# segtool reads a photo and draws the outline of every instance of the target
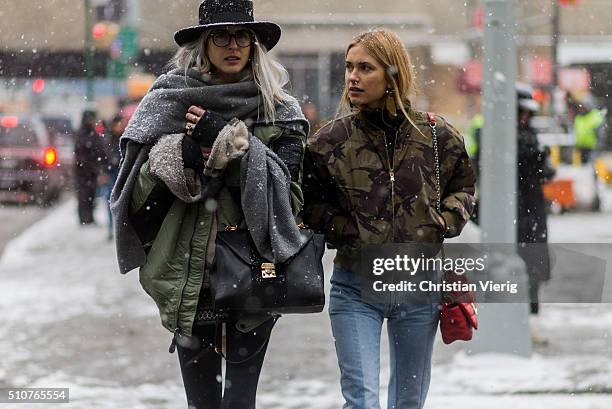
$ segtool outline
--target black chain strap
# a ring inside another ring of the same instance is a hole
[[[437,129],[435,119],[436,118],[432,115],[429,120],[429,125],[432,131],[432,136],[434,156],[434,169],[436,181],[436,208],[438,212],[441,212],[441,196],[440,165],[438,144]],[[442,259],[445,260],[446,258],[443,245],[442,243],[441,251]]]
[[[436,122],[430,120],[429,125],[432,131],[433,140],[434,160],[434,165],[436,181],[436,208],[439,212],[441,209],[441,193],[440,170],[439,155]]]

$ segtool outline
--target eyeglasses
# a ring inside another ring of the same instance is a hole
[[[235,39],[236,43],[239,47],[243,48],[247,47],[251,45],[253,41],[253,38],[249,30],[242,29],[237,31],[232,34],[227,30],[219,30],[213,31],[210,35],[214,44],[219,47],[226,47],[230,45],[232,37]]]

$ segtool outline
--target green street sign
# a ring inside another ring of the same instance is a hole
[[[138,56],[140,51],[138,39],[138,31],[131,27],[125,27],[120,30],[118,36],[121,46],[121,59],[125,64],[129,60]]]

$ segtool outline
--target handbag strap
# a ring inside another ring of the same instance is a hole
[[[441,199],[440,162],[438,145],[437,126],[435,114],[431,112],[428,112],[428,122],[432,132],[433,149],[434,159],[434,167],[436,186],[436,210],[441,213]],[[442,259],[445,260],[446,259],[444,250],[444,246],[442,242],[441,251]]]
[[[212,350],[213,351],[227,362],[233,364],[241,364],[248,361],[260,353],[267,345],[269,341],[269,337],[265,339],[263,343],[258,347],[256,351],[244,359],[235,361],[228,359],[227,355],[224,351],[223,342],[223,326],[224,322],[220,321],[214,322],[215,330],[214,341],[207,342],[203,338],[204,344],[205,344],[197,354],[184,364],[186,367],[191,365],[196,362],[206,354]],[[169,351],[171,353],[173,353],[177,344],[177,336],[182,335],[178,332],[175,332]],[[273,327],[280,317],[281,316],[277,315],[273,317],[274,321],[272,325]]]
[[[257,349],[256,351],[244,359],[235,361],[228,359],[227,354],[223,352],[223,347],[219,345],[215,346],[214,351],[227,362],[233,364],[241,364],[246,362],[253,358],[260,353],[268,345],[270,337],[267,337],[264,341]],[[217,325],[216,330],[217,334],[216,338],[218,343],[223,343],[222,339],[222,326],[220,321]],[[280,316],[278,315],[274,315],[272,326],[274,326]]]
[[[429,125],[431,129],[433,138],[434,164],[434,169],[436,181],[436,208],[439,212],[441,209],[441,193],[440,170],[440,166],[438,144],[437,130],[435,114],[431,112],[427,112]]]

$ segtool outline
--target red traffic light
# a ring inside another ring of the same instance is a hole
[[[577,6],[579,2],[579,0],[558,0],[560,6]]]
[[[100,21],[93,25],[91,29],[91,35],[96,47],[100,49],[108,49],[118,34],[120,30],[120,26],[116,23],[107,21]]]
[[[108,31],[108,29],[107,24],[100,22],[95,24],[92,28],[92,35],[95,40],[99,40],[105,37]]]
[[[41,93],[44,91],[45,85],[45,80],[43,79],[37,79],[33,82],[32,87],[33,92],[37,93]]]

